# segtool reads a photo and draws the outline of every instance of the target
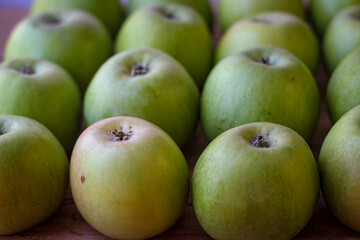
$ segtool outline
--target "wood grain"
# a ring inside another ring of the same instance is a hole
[[[108,239],[86,223],[77,210],[69,190],[61,206],[55,214],[42,223],[28,230],[15,235],[0,237],[0,239],[88,239]],[[318,206],[314,215],[303,231],[293,239],[300,240],[349,240],[360,239],[360,234],[345,227],[332,217],[326,207],[324,201],[320,198]],[[192,206],[190,199],[184,213],[174,226],[164,233],[154,238],[160,240],[170,239],[175,240],[200,240],[211,239],[202,229],[196,219]],[[310,145],[317,159],[324,138],[331,127],[331,123],[327,114],[324,100],[324,96],[327,83],[328,77],[322,65],[320,64],[316,77],[322,95],[323,103],[319,123],[315,134]],[[27,14],[27,9],[0,9],[0,60],[2,57],[6,40],[11,30],[17,21]],[[207,144],[199,125],[192,141],[184,152],[189,165],[191,173],[199,156]],[[220,38],[220,32],[216,26],[214,33],[215,42]]]

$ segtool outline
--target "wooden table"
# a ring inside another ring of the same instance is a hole
[[[68,191],[61,206],[55,214],[42,223],[28,230],[12,236],[8,236],[0,237],[0,239],[108,239],[94,229],[81,217],[74,204],[70,191]],[[360,239],[360,234],[345,227],[331,216],[322,199],[320,199],[318,206],[314,215],[308,224],[299,235],[293,238],[297,240],[311,240],[347,240]],[[153,239],[192,240],[200,240],[211,239],[202,229],[196,219],[190,199],[183,216],[169,230]],[[326,112],[324,100],[324,95],[328,78],[322,65],[316,75],[317,80],[322,96],[323,101],[321,114],[317,130],[310,145],[317,159],[324,138],[331,127],[330,121]],[[0,9],[0,60],[2,59],[4,47],[8,36],[15,23],[27,14],[27,9]],[[199,127],[190,146],[184,152],[189,165],[190,171],[192,172],[197,159],[207,144],[200,127]],[[215,39],[219,39],[219,31],[215,31]]]

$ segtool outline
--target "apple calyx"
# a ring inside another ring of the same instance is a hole
[[[42,22],[48,25],[56,25],[60,23],[61,22],[60,19],[55,16],[51,15],[46,15],[42,18]]]
[[[19,71],[23,74],[27,75],[31,75],[35,74],[35,69],[33,67],[29,66],[24,66],[26,67],[22,67]]]
[[[270,148],[269,135],[257,135],[252,139],[251,143],[254,147],[259,148]]]
[[[142,64],[138,64],[138,65],[132,67],[131,70],[130,76],[133,77],[135,77],[139,75],[145,75],[149,70],[146,66]]]
[[[123,130],[121,127],[120,130],[114,129],[116,130],[112,130],[109,132],[112,137],[114,141],[125,141],[129,140],[133,133],[133,131],[132,130],[128,131],[123,131]],[[130,128],[131,130],[131,127]]]
[[[3,130],[1,128],[0,131],[0,136],[4,134]]]
[[[269,21],[270,20],[259,18],[253,18],[252,20],[257,23],[270,24],[272,23]]]
[[[271,65],[269,57],[261,57],[261,63],[267,65]]]

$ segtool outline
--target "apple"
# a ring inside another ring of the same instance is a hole
[[[10,61],[4,62],[0,65],[0,114],[17,115],[25,116],[36,120],[45,125],[59,140],[67,151],[71,152],[73,146],[78,135],[81,119],[81,94],[78,86],[72,76],[59,66],[45,60],[24,58],[26,59],[15,59]]]
[[[47,12],[29,16],[19,22],[10,35],[5,48],[5,59],[10,60],[18,58],[26,58],[26,57],[47,59],[60,65],[70,72],[78,83],[83,93],[94,74],[103,62],[110,56],[111,50],[111,38],[108,32],[98,19],[91,15],[85,12],[76,10],[63,10],[61,11]]]
[[[311,137],[316,127],[319,115],[320,97],[316,83],[311,73],[301,61],[286,50],[273,47],[258,47],[234,54],[219,62],[210,73],[202,92],[200,109],[203,129],[208,139],[212,140],[224,131],[237,126],[253,122],[274,122],[292,128],[308,141]]]
[[[61,9],[67,9],[69,8],[74,9],[78,9],[86,11],[92,14],[98,18],[107,28],[114,37],[119,30],[123,15],[122,11],[122,7],[119,0],[105,0],[107,1],[99,0],[35,0],[32,4],[31,13],[35,14],[38,13],[56,10]]]
[[[160,51],[153,49],[131,49],[118,54],[107,61],[99,70],[91,82],[86,92],[84,100],[84,119],[87,126],[102,119],[115,116],[131,116],[141,118],[151,122],[160,127],[170,135],[180,147],[184,147],[195,131],[198,119],[199,93],[198,89],[194,81],[184,68],[170,56]]]
[[[197,162],[194,171],[192,181],[192,194],[193,204],[196,216],[204,230],[214,239],[241,239],[264,240],[276,239],[281,240],[290,239],[300,232],[312,216],[317,203],[320,188],[318,171],[315,159],[307,143],[294,131],[289,128],[276,124],[263,122],[248,124],[231,129],[218,136],[203,152]]]
[[[185,67],[196,82],[199,88],[202,87],[209,71],[212,65],[212,40],[208,29],[205,23],[199,14],[191,8],[180,4],[168,4],[166,5],[143,7],[131,15],[124,23],[117,37],[116,44],[116,52],[124,51],[132,48],[145,47],[153,48],[161,50],[172,56]]]
[[[321,183],[322,193],[328,207],[332,214],[341,222],[345,225],[357,231],[360,231],[360,205],[358,204],[360,200],[360,178],[359,174],[360,168],[360,139],[359,135],[360,109],[359,105],[339,119],[327,135],[321,148],[319,160],[319,168]]]
[[[329,71],[333,72],[338,64],[353,50],[360,46],[360,5],[354,5],[344,9],[337,14],[333,19],[329,25],[326,31],[324,36],[323,45],[324,57]]]
[[[356,4],[360,4],[360,0],[311,0],[310,3],[310,11],[312,19],[315,25],[317,30],[322,34],[324,33],[328,25],[333,17],[340,11],[345,8]]]
[[[71,158],[70,171],[70,180],[73,198],[78,209],[87,222],[100,232],[110,237],[118,239],[147,239],[163,232],[173,225],[183,212],[187,202],[189,190],[189,172],[186,161],[181,151],[173,140],[162,130],[156,126],[144,120],[131,117],[113,117],[96,122],[84,131],[78,139]]]
[[[198,12],[203,18],[211,30],[213,23],[212,11],[211,6],[209,0],[195,0],[197,1],[191,0],[130,0],[128,4],[128,8],[127,8],[129,16],[131,14],[138,9],[143,7],[145,6],[156,5],[172,3],[177,3],[186,5],[191,7],[198,11]]]
[[[69,166],[68,160],[65,152],[60,143],[48,129],[36,121],[25,117],[6,115],[0,115],[0,162],[1,166],[0,171],[0,235],[8,235],[20,232],[33,226],[41,222],[50,216],[57,210],[61,203],[68,188]]]
[[[216,62],[236,52],[259,46],[270,45],[284,48],[292,53],[305,63],[312,72],[316,72],[319,56],[319,48],[317,40],[313,32],[305,22],[290,14],[283,12],[271,12],[269,13],[262,13],[242,20],[233,25],[224,35],[220,40],[216,54]]]
[[[226,30],[232,25],[239,20],[246,18],[252,15],[258,14],[263,12],[278,11],[288,12],[297,16],[302,19],[305,19],[305,8],[303,4],[302,0],[291,0],[293,1],[285,0],[229,0],[220,0],[219,3],[219,18],[220,24],[223,30]]]
[[[327,91],[327,101],[328,111],[331,118],[334,123],[342,117],[346,112],[360,104],[360,78],[359,74],[360,70],[360,47],[352,52],[341,62],[332,75],[328,84]]]

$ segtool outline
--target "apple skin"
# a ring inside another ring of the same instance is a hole
[[[79,132],[81,120],[81,95],[80,90],[72,76],[59,66],[48,61],[37,59],[16,59],[11,61],[3,62],[0,66],[0,114],[19,115],[34,119],[45,125],[59,140],[65,148],[67,152],[71,152]],[[21,71],[26,71],[26,68],[30,68],[35,72],[26,74]]]
[[[318,171],[315,159],[307,143],[294,131],[289,128],[275,124],[262,122],[249,124],[234,128],[225,132],[211,142],[202,154],[196,164],[192,179],[192,196],[194,209],[198,220],[206,232],[214,239],[244,239],[261,240],[274,239],[281,240],[290,239],[300,232],[312,216],[317,203],[320,188]],[[257,148],[251,143],[259,136],[263,136],[266,144],[270,144],[270,147]]]
[[[116,239],[146,239],[159,234],[174,224],[183,212],[187,202],[189,191],[189,172],[185,158],[175,142],[162,130],[156,126],[144,120],[130,117],[115,117],[102,120],[92,125],[83,132],[77,142],[71,158],[70,171],[70,180],[73,197],[77,207],[81,214],[89,224],[102,233]],[[114,140],[110,132],[121,129],[126,137],[131,130],[131,134],[126,140],[120,141]]]
[[[36,121],[25,117],[5,115],[0,115],[0,162],[1,166],[0,175],[0,235],[10,235],[27,229],[41,222],[50,216],[57,210],[61,203],[68,188],[69,166],[68,160],[64,150],[59,142],[48,129]]]
[[[203,90],[200,104],[202,125],[206,136],[210,141],[223,132],[231,128],[248,123],[255,122],[272,122],[287,126],[295,130],[308,141],[311,137],[315,129],[317,124],[320,106],[320,100],[319,91],[313,76],[303,63],[293,55],[285,50],[273,47],[260,47],[237,53],[226,58],[216,65],[209,75]],[[261,63],[261,58],[269,60],[270,65]]]
[[[198,110],[200,94],[194,81],[184,68],[170,56],[160,51],[153,49],[131,49],[118,54],[107,61],[99,70],[90,84],[86,92],[84,100],[84,119],[87,126],[99,120],[110,117],[119,116],[131,116],[141,118],[151,122],[160,127],[170,135],[180,147],[184,147],[194,133],[198,119]],[[131,68],[139,64],[146,64],[149,71],[144,75],[131,76]]]
[[[340,11],[345,8],[353,5],[360,4],[360,0],[311,0],[310,3],[310,11],[312,19],[315,24],[317,30],[322,34],[324,33],[328,25],[334,16]]]
[[[305,8],[303,4],[302,0],[294,0],[290,1],[286,0],[250,0],[252,1],[244,0],[220,0],[219,3],[219,18],[220,24],[223,30],[226,30],[232,25],[239,20],[246,18],[252,15],[258,14],[263,12],[278,11],[288,12],[295,15],[301,19],[305,19]]]
[[[5,48],[5,60],[10,60],[18,58],[39,58],[48,60],[57,63],[70,72],[78,83],[83,93],[94,74],[103,62],[110,56],[111,50],[111,38],[109,33],[97,18],[85,12],[76,10],[60,10],[62,11],[47,12],[29,16],[18,23],[10,35]]]
[[[353,230],[360,231],[360,205],[359,207],[360,195],[359,191],[360,185],[360,178],[359,174],[360,168],[360,163],[359,159],[360,153],[359,123],[360,119],[360,107],[358,106],[348,112],[341,118],[335,124],[327,135],[321,148],[319,160],[319,168],[321,183],[322,193],[328,207],[332,214],[341,222]]]
[[[107,28],[112,35],[115,36],[119,30],[123,15],[122,7],[120,1],[116,0],[105,0],[107,1],[99,0],[44,0],[35,0],[32,5],[31,12],[33,14],[50,11],[62,9],[69,9],[69,8],[82,10],[90,13],[97,17]]]
[[[196,82],[199,88],[202,88],[203,84],[212,65],[212,41],[210,33],[204,21],[196,11],[189,7],[178,4],[168,4],[166,5],[143,7],[131,15],[124,23],[117,37],[115,50],[119,52],[134,48],[144,47],[153,48],[163,51],[173,57],[185,67]]]
[[[197,11],[203,18],[207,24],[210,30],[212,28],[213,22],[212,11],[210,3],[208,0],[195,0],[197,1],[191,0],[132,0],[130,1],[129,1],[127,10],[129,15],[131,14],[138,9],[145,6],[156,5],[164,4],[173,3],[183,4],[191,7]]]
[[[327,101],[327,105],[329,114],[333,122],[337,121],[348,111],[360,104],[360,78],[359,74],[360,68],[360,47],[352,52],[341,62],[332,75],[328,84],[326,97]]]
[[[355,5],[344,9],[337,14],[333,19],[329,25],[325,33],[323,43],[323,48],[324,56],[328,70],[331,72],[333,72],[338,64],[352,51],[359,47],[360,47],[360,5]]]
[[[220,40],[216,54],[216,62],[236,52],[259,46],[270,45],[283,48],[291,52],[307,65],[311,72],[315,72],[317,68],[319,56],[319,48],[317,40],[313,32],[305,22],[290,14],[283,12],[271,12],[267,13],[262,13],[242,20],[233,25],[224,35]]]

